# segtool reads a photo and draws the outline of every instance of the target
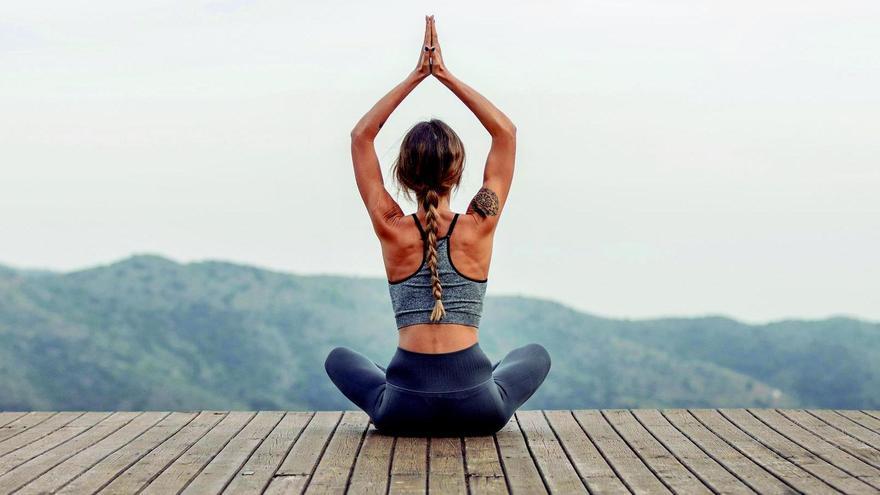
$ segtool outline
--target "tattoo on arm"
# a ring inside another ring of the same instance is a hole
[[[490,189],[483,186],[476,194],[472,200],[470,206],[483,217],[497,215],[499,210],[499,199],[496,193]]]

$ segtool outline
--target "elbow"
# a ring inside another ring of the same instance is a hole
[[[493,134],[493,138],[511,139],[515,139],[516,135],[516,127],[514,124],[510,123],[497,131]]]

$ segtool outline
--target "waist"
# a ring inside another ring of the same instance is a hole
[[[425,392],[454,392],[477,386],[492,378],[492,363],[476,341],[473,345],[456,351],[441,353],[423,353],[410,351],[398,346],[386,370],[386,380],[388,384],[401,389]]]
[[[398,334],[398,345],[406,350],[423,353],[441,353],[454,351],[469,346],[478,341],[478,328],[474,326],[448,323],[417,323],[400,328]]]

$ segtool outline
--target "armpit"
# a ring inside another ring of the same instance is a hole
[[[499,211],[499,199],[496,193],[490,189],[485,187],[482,187],[473,198],[470,204],[471,209],[484,217],[497,215]]]

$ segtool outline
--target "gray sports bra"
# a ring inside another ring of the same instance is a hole
[[[398,329],[410,325],[422,323],[454,323],[479,327],[485,293],[488,279],[478,280],[463,275],[454,266],[449,250],[450,238],[460,213],[456,213],[450,224],[447,235],[437,239],[438,261],[437,268],[443,290],[441,299],[447,313],[437,322],[430,321],[430,315],[434,306],[430,269],[427,265],[427,234],[421,225],[415,212],[413,217],[424,241],[423,258],[421,265],[414,273],[398,281],[388,281],[392,305]]]

